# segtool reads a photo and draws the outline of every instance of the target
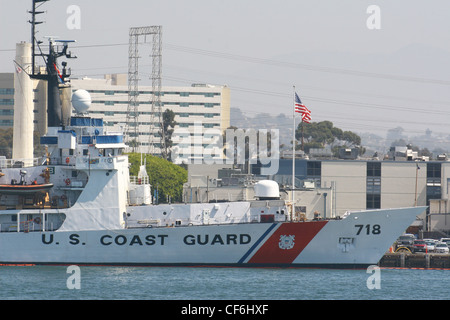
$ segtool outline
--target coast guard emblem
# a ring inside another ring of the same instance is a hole
[[[279,248],[285,250],[291,249],[294,247],[295,241],[294,243],[295,236],[293,235],[281,235],[280,237],[279,244]]]

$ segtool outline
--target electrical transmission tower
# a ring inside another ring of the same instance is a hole
[[[146,27],[140,27],[130,28],[129,33],[129,52],[128,75],[128,109],[126,121],[126,138],[129,146],[132,147],[133,152],[137,150],[141,151],[139,135],[139,50],[139,37],[142,36],[152,35],[153,40],[152,49],[152,71],[151,75],[152,87],[152,106],[150,115],[149,144],[149,148],[148,152],[152,154],[155,152],[154,147],[154,143],[155,119],[159,124],[159,128],[163,128],[162,122],[161,103],[161,82],[162,60],[162,26],[148,26]],[[159,130],[160,142],[160,149],[165,150],[165,143],[164,130]]]

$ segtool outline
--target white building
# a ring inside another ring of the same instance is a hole
[[[230,89],[226,86],[217,86],[202,84],[194,84],[190,87],[161,87],[161,111],[168,109],[174,111],[176,120],[175,133],[171,140],[176,141],[176,132],[182,129],[193,135],[202,135],[206,129],[216,129],[221,133],[230,126]],[[72,90],[83,89],[90,93],[92,100],[92,104],[88,112],[94,117],[102,117],[105,124],[111,131],[119,131],[127,128],[128,101],[129,99],[126,75],[106,75],[104,79],[71,79]],[[139,147],[134,151],[156,154],[160,154],[159,120],[158,116],[152,113],[152,102],[153,94],[151,86],[140,86],[138,100],[137,137],[133,137],[134,133],[135,118],[128,116],[128,131],[130,140],[135,139]],[[203,156],[205,145],[200,148],[191,148],[191,158]],[[187,154],[185,149],[183,155]]]
[[[208,145],[202,138],[205,131],[216,131],[219,136],[230,126],[230,89],[226,86],[218,86],[203,84],[194,84],[189,87],[161,87],[161,111],[168,109],[174,111],[176,124],[173,139],[175,147],[180,138],[175,135],[181,131],[188,132],[192,137],[192,145],[181,144],[177,146],[178,153],[182,154],[187,161],[194,159],[201,159]],[[81,89],[87,90],[91,95],[92,103],[88,112],[93,117],[102,117],[106,127],[109,131],[124,131],[126,128],[129,100],[126,74],[114,74],[106,75],[104,79],[71,79],[72,92]],[[135,149],[136,152],[152,153],[156,155],[160,155],[159,118],[152,114],[152,102],[153,94],[151,86],[141,86],[139,89],[137,127],[137,135],[136,139],[140,147]],[[15,106],[14,95],[17,89],[14,85],[15,73],[0,73],[0,128],[12,128],[14,124],[14,112]],[[39,135],[43,135],[47,132],[46,89],[46,82],[41,80],[33,80],[32,96],[33,106],[33,112],[29,116],[33,119],[34,129]],[[134,117],[128,117],[128,132],[134,135]],[[200,142],[194,147],[195,139]],[[216,154],[221,154],[222,150],[217,150]],[[131,137],[127,142],[135,138]]]

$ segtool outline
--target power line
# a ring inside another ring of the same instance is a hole
[[[320,87],[307,85],[302,84],[298,86],[303,89],[317,90],[341,94],[348,94],[367,97],[384,99],[388,99],[401,100],[418,103],[437,104],[443,104],[447,107],[450,102],[420,99],[421,98],[410,98],[400,97],[389,95],[375,94],[358,91],[340,90]],[[268,83],[272,85],[274,84],[280,86],[287,87],[291,87],[291,83],[275,81],[270,79],[262,78],[261,77],[253,78],[245,76],[232,74],[226,74],[208,71],[201,71],[183,67],[166,65],[166,69],[175,69],[184,70],[189,72],[202,73],[207,75],[216,76],[226,76],[228,80],[228,78],[233,78],[250,81],[253,83],[258,82]]]
[[[378,73],[354,70],[350,69],[332,67],[322,66],[317,66],[284,61],[254,57],[230,53],[221,52],[189,47],[177,45],[169,43],[164,43],[163,45],[165,49],[193,54],[201,55],[218,58],[267,65],[279,67],[302,69],[306,70],[338,74],[353,76],[402,81],[425,83],[441,85],[450,85],[450,80],[435,79],[400,75]],[[96,44],[73,46],[73,48],[82,48],[111,47],[124,46],[128,43],[113,43],[111,44]],[[2,49],[1,51],[13,51],[16,49]]]
[[[355,70],[331,67],[316,66],[283,61],[246,56],[221,52],[207,50],[188,47],[170,44],[166,44],[166,48],[170,50],[182,51],[183,52],[221,58],[225,59],[242,61],[261,64],[283,67],[305,69],[305,70],[325,72],[329,73],[350,75],[357,76],[375,78],[406,81],[413,82],[430,83],[444,85],[450,85],[450,80],[431,79],[418,77],[396,75],[359,71]]]
[[[422,113],[424,112],[423,107],[418,108],[381,104],[363,102],[359,102],[344,100],[333,99],[303,95],[302,97],[307,100],[325,103],[338,104],[342,106],[355,106],[364,108],[368,108],[390,110],[395,110],[415,112]],[[237,91],[251,93],[276,97],[287,98],[291,97],[287,93],[275,92],[272,91],[255,89],[236,86],[230,86],[231,90]],[[448,110],[427,110],[427,114],[437,114],[448,115]],[[187,80],[181,78],[171,77],[167,77],[165,78],[180,80]],[[193,80],[189,80],[189,82],[196,82]]]

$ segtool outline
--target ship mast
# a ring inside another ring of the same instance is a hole
[[[54,40],[53,37],[49,37],[49,43],[48,54],[43,54],[40,45],[43,42],[37,40],[35,26],[42,23],[42,21],[36,21],[36,15],[43,13],[43,11],[37,11],[36,9],[49,0],[32,0],[32,10],[28,12],[31,14],[31,32],[32,54],[32,70],[30,76],[33,79],[37,79],[47,81],[47,85],[48,105],[47,104],[48,127],[59,127],[64,125],[63,120],[62,109],[60,95],[60,89],[68,87],[68,77],[70,77],[70,69],[66,69],[67,62],[62,62],[63,70],[59,71],[57,60],[60,57],[64,56],[67,58],[77,58],[67,51],[69,42],[74,42],[74,40]],[[36,57],[39,56],[43,57],[46,67],[46,73],[41,73],[40,71],[36,71]],[[57,46],[55,42],[62,44],[62,48]],[[40,52],[36,54],[36,44]]]

